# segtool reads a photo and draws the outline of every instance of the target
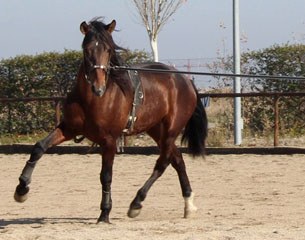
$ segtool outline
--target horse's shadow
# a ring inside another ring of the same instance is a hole
[[[96,224],[96,218],[63,218],[57,217],[52,218],[48,217],[40,217],[36,218],[26,218],[6,219],[0,219],[0,229],[3,229],[11,225],[33,225],[33,228],[37,227],[38,229],[41,225],[48,224],[61,224],[70,223],[91,224]]]

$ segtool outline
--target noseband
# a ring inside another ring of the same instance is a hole
[[[93,69],[101,69],[105,71],[106,72],[107,72],[107,68],[109,68],[105,65],[95,65],[94,64]]]
[[[108,80],[110,71],[109,70],[108,66],[104,65],[92,65],[87,76],[86,72],[84,75],[87,82],[91,87],[92,92],[99,97],[101,97],[104,93],[106,89],[106,87]],[[89,77],[90,72],[95,70],[96,69],[100,69],[105,72],[105,85],[98,88],[95,86],[94,82],[90,81],[90,75]]]
[[[110,70],[109,63],[108,64],[108,65],[95,65],[90,63],[90,68],[87,75],[86,70],[84,75],[87,82],[91,87],[92,90],[96,95],[101,96],[102,96],[106,88],[107,83],[109,76]],[[91,79],[90,78],[89,74],[93,71],[97,69],[99,69],[105,72],[105,86],[98,89],[96,89],[93,82],[89,80]],[[110,58],[109,57],[109,61],[107,62],[110,62]]]
[[[103,65],[94,65],[92,64],[89,71],[88,70],[89,74],[86,74],[85,72],[85,78],[89,84],[93,84],[92,83],[90,80],[89,76],[90,72],[94,71],[95,69],[99,69],[103,70],[106,74],[106,78],[105,81],[107,84],[107,80],[109,73],[109,66]]]

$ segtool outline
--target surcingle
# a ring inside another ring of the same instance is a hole
[[[134,97],[131,111],[130,111],[127,124],[125,129],[122,132],[127,134],[133,131],[134,124],[137,119],[136,113],[139,106],[142,105],[144,97],[143,89],[142,88],[142,84],[139,76],[138,71],[132,70],[128,70],[128,74],[132,84],[134,91]]]

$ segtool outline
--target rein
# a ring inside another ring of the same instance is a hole
[[[123,71],[127,71],[129,70],[141,72],[147,72],[168,73],[186,74],[197,75],[210,76],[231,77],[253,78],[255,78],[274,79],[287,80],[299,80],[304,81],[305,77],[301,76],[286,76],[278,75],[280,76],[274,75],[261,75],[241,74],[219,73],[199,72],[183,71],[164,69],[157,69],[141,68],[125,66],[112,66],[108,68],[111,68],[112,70]]]

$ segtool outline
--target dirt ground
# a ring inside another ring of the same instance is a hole
[[[186,240],[201,239],[234,240],[257,239],[261,240],[274,239],[288,240],[305,239],[305,155],[280,156],[240,155],[211,155],[203,159],[193,159],[185,154],[186,163],[193,190],[196,195],[194,201],[198,208],[197,213],[190,219],[182,219],[184,204],[176,172],[170,167],[151,189],[144,203],[143,210],[138,218],[129,219],[126,214],[130,203],[138,189],[151,174],[157,156],[123,155],[116,156],[112,189],[113,208],[110,216],[112,224],[96,224],[96,220],[99,215],[99,208],[101,195],[99,179],[101,161],[99,155],[56,155],[45,155],[38,164],[33,175],[29,199],[23,204],[14,202],[13,195],[21,171],[28,155],[6,155],[0,154],[0,239],[7,240],[60,239],[64,240],[115,239],[165,239]]]

